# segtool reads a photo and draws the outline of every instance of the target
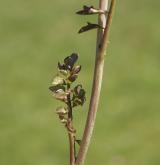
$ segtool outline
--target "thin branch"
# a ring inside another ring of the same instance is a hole
[[[92,93],[91,97],[89,110],[88,114],[85,128],[81,144],[80,148],[76,162],[76,165],[83,165],[88,149],[92,134],[94,126],[96,115],[98,107],[99,100],[101,88],[103,72],[104,64],[104,58],[107,46],[108,46],[108,36],[112,19],[114,9],[116,0],[111,0],[110,9],[109,11],[107,20],[106,21],[106,17],[104,14],[100,14],[99,19],[99,24],[104,27],[105,26],[104,32],[102,29],[98,31],[97,38],[97,44],[96,57],[94,75],[93,82]],[[104,10],[107,10],[108,2],[108,0],[100,0],[100,9]]]
[[[75,165],[75,137],[73,133],[69,132],[68,133],[69,140],[70,150],[70,165]]]
[[[70,93],[67,98],[68,102],[68,111],[69,109],[68,116],[68,120],[67,127],[69,140],[70,152],[70,165],[75,165],[75,131],[73,127],[73,120],[72,122],[73,118],[72,111],[72,106],[71,104]],[[68,91],[70,89],[70,85],[68,83],[67,87]]]

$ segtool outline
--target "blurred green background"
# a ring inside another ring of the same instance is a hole
[[[85,4],[98,6],[98,0],[90,1],[92,0],[71,0],[67,1],[61,0],[13,0],[1,0],[0,5],[0,165],[68,165],[68,138],[64,129],[54,112],[55,109],[60,103],[53,99],[48,89],[51,82],[52,78],[56,73],[57,62],[74,52],[80,53],[79,63],[82,64],[82,70],[77,82],[82,82],[87,92],[87,101],[85,105],[82,109],[77,109],[74,113],[78,137],[81,136],[87,112],[90,95],[92,80],[95,51],[95,43],[96,31],[94,30],[80,35],[76,33],[87,21],[96,22],[97,20],[96,16],[83,17],[73,14]],[[100,104],[94,133],[86,161],[86,165],[160,165],[160,55],[160,1],[142,0],[126,0],[124,1],[117,1],[117,4],[111,31],[109,47],[105,62],[104,76]]]

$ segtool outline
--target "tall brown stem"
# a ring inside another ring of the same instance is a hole
[[[77,158],[76,163],[76,165],[83,165],[85,160],[86,155],[87,153],[91,138],[94,126],[96,115],[98,107],[99,100],[101,88],[103,72],[104,64],[104,60],[106,49],[108,45],[107,43],[108,41],[108,36],[112,19],[114,7],[115,7],[115,1],[117,0],[111,0],[110,9],[109,8],[108,19],[104,14],[100,14],[99,17],[99,21],[98,21],[100,25],[105,26],[105,27],[104,31],[99,29],[97,35],[97,44],[95,65],[93,82],[91,98],[90,103],[89,110],[86,123],[84,132],[80,148]],[[100,4],[99,5],[100,9],[105,10],[107,10],[108,2],[108,0],[100,0]]]

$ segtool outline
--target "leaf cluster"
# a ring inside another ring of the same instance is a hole
[[[67,105],[64,107],[59,107],[56,109],[56,113],[58,114],[60,119],[62,123],[67,123],[67,116],[69,112],[72,108],[80,105],[81,107],[83,105],[86,99],[85,93],[86,93],[81,84],[79,84],[72,88],[72,84],[75,82],[78,77],[79,73],[81,70],[81,65],[75,65],[78,59],[78,54],[76,53],[72,53],[71,55],[66,57],[63,61],[63,63],[58,62],[58,71],[57,75],[53,78],[52,84],[49,88],[51,91],[55,99],[59,100],[65,103]]]

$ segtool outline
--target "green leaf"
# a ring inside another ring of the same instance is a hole
[[[76,106],[81,105],[81,107],[84,103],[86,99],[85,95],[85,91],[86,90],[82,89],[82,85],[78,85],[74,88],[73,99],[72,97],[73,107]]]
[[[79,98],[83,98],[85,95],[85,90],[84,89],[80,89],[79,94],[78,93]]]
[[[60,115],[66,115],[68,113],[68,109],[64,107],[59,107],[56,109],[56,113]]]
[[[67,94],[64,92],[60,91],[56,93],[53,93],[53,95],[56,99],[66,103],[67,101]]]
[[[52,83],[53,86],[62,85],[66,84],[65,83],[65,80],[61,77],[57,75],[53,80]]]
[[[68,75],[69,74],[67,70],[59,70],[59,71],[63,76],[67,77]]]
[[[59,85],[55,86],[50,86],[49,88],[52,92],[56,93],[61,92],[59,91],[65,92],[65,86],[63,85]]]
[[[66,103],[67,101],[67,97],[68,93],[66,92],[65,91],[65,87],[62,85],[58,85],[56,86],[52,86],[48,88],[53,92],[53,96],[58,100],[62,101]]]
[[[81,105],[83,105],[81,99],[75,98],[73,101],[73,107]]]
[[[61,123],[66,124],[67,123],[67,119],[62,115],[59,115],[59,120],[60,118]]]
[[[79,83],[74,89],[75,94],[78,95],[80,90],[82,87],[81,83],[80,85]]]

